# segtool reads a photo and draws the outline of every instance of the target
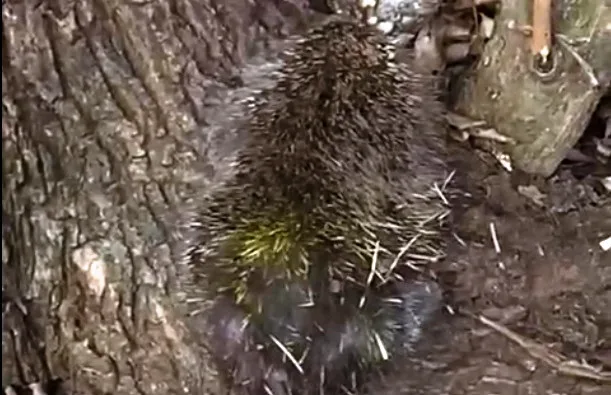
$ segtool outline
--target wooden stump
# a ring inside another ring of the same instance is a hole
[[[607,89],[611,68],[611,2],[599,0],[585,0],[577,2],[568,0],[554,0],[552,60],[554,64],[550,72],[538,73],[530,48],[531,1],[504,0],[498,17],[494,36],[486,45],[482,56],[472,73],[466,77],[457,102],[456,111],[470,117],[485,120],[499,132],[515,139],[516,145],[506,147],[515,167],[527,172],[547,176],[551,175],[570,149],[581,136],[597,104]]]

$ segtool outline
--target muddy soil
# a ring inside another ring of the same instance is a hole
[[[500,394],[579,394],[611,394],[611,379],[608,373],[611,368],[611,251],[604,252],[598,243],[611,235],[611,202],[608,196],[597,195],[585,182],[577,180],[569,168],[561,168],[558,175],[547,181],[507,173],[490,156],[462,146],[455,146],[453,154],[467,194],[458,211],[455,226],[456,237],[447,260],[439,270],[439,277],[448,287],[451,310],[444,313],[439,325],[431,331],[431,343],[406,374],[405,394]],[[601,368],[608,375],[602,380],[583,379],[558,370],[561,361],[590,364],[594,371]],[[468,314],[483,315],[523,340],[522,345]],[[496,248],[493,233],[498,243]]]

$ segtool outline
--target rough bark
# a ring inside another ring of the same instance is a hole
[[[550,175],[580,137],[605,90],[611,68],[611,35],[608,27],[611,22],[611,8],[608,2],[596,0],[554,2],[554,32],[556,36],[552,51],[556,67],[543,77],[533,71],[533,59],[530,52],[529,29],[532,1],[507,0],[502,2],[502,9],[497,17],[496,32],[492,40],[487,44],[481,59],[465,82],[457,106],[459,111],[474,118],[484,119],[500,132],[515,139],[517,143],[514,147],[507,147],[516,166],[530,173]],[[599,86],[595,86],[594,79],[598,81]]]
[[[195,191],[202,190],[218,169],[208,149],[215,130],[216,103],[239,105],[241,77],[234,76],[235,69],[260,52],[274,53],[274,37],[300,30],[305,16],[297,1],[183,0],[137,2],[98,0],[13,1],[3,2],[2,95],[3,106],[2,195],[3,321],[2,386],[63,378],[72,393],[155,394],[218,393],[215,371],[207,363],[206,351],[192,346],[179,318],[181,293],[175,287],[177,272],[173,259],[177,240],[172,230],[173,216]]]

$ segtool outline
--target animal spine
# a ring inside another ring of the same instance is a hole
[[[424,325],[440,303],[439,289],[431,282],[410,279],[407,264],[418,264],[443,255],[443,235],[440,222],[448,211],[439,187],[446,177],[441,109],[428,78],[392,61],[392,48],[378,31],[355,22],[334,20],[313,31],[289,54],[275,88],[262,92],[244,126],[248,137],[238,154],[235,173],[225,185],[204,199],[192,228],[196,237],[185,255],[195,277],[190,292],[200,293],[213,305],[204,311],[208,342],[220,366],[240,394],[318,394],[331,389],[354,386],[354,378],[383,361],[411,350],[420,338]]]

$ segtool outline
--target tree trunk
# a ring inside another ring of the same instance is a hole
[[[579,1],[561,0],[553,2],[553,30],[555,37],[552,48],[553,67],[541,75],[534,71],[533,58],[529,50],[532,1],[507,0],[502,2],[502,9],[496,19],[496,31],[492,40],[487,43],[481,59],[465,83],[458,101],[457,110],[473,118],[485,120],[503,134],[512,137],[518,144],[508,148],[515,165],[525,171],[547,176],[552,173],[571,147],[576,143],[587,125],[597,104],[605,92],[611,77],[611,7],[608,1],[592,0]]]
[[[237,88],[242,81],[231,73],[264,47],[267,53],[273,52],[274,37],[299,30],[306,14],[291,1],[156,0],[145,2],[110,0],[71,0],[25,1],[9,0],[3,3],[2,98],[3,320],[2,386],[63,378],[73,393],[151,394],[216,393],[218,384],[204,350],[193,346],[181,324],[180,291],[176,287],[175,247],[178,241],[174,235],[171,214],[186,206],[189,194],[204,189],[217,168],[209,150],[215,104],[236,100],[226,95],[228,87]]]

